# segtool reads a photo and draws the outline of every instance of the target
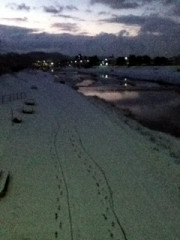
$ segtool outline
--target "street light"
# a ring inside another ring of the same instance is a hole
[[[126,65],[127,67],[129,63],[128,58],[128,57],[123,58],[125,59]]]

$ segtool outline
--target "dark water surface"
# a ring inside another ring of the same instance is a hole
[[[134,79],[124,78],[120,78],[114,75],[91,75],[85,74],[77,73],[72,76],[74,86],[78,91],[87,96],[95,96],[106,101],[119,109],[123,110],[124,114],[136,120],[145,126],[152,129],[168,133],[177,137],[180,137],[180,85],[175,85],[164,83]]]

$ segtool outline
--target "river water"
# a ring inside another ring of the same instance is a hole
[[[180,86],[164,83],[160,83],[151,81],[125,78],[119,78],[118,76],[81,74],[77,72],[72,76],[68,75],[66,79],[68,83],[81,93],[86,96],[97,97],[105,101],[118,108],[127,116],[132,118],[136,120],[146,127],[156,130],[165,132],[180,138]]]

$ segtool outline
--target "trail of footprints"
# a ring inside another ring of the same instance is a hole
[[[102,213],[102,221],[104,221],[104,226],[106,223],[107,232],[109,238],[112,239],[120,240],[120,236],[123,234],[117,234],[119,231],[119,227],[110,207],[110,194],[106,185],[105,179],[104,178],[97,167],[88,156],[82,148],[80,143],[76,140],[75,139],[75,135],[69,133],[70,137],[70,142],[74,152],[82,163],[84,167],[84,172],[85,170],[92,179],[93,179],[97,194],[97,198],[100,202],[104,209]]]
[[[63,222],[61,218],[61,211],[63,210],[62,203],[64,200],[64,190],[62,174],[61,174],[59,165],[57,157],[55,153],[51,142],[50,143],[50,150],[52,159],[53,159],[55,171],[55,177],[57,190],[56,193],[57,193],[55,201],[56,209],[56,210],[54,213],[55,226],[54,237],[55,239],[59,239],[62,234],[63,226]],[[51,139],[53,139],[53,136],[51,136]]]
[[[63,198],[63,193],[64,195],[63,188],[63,181],[61,177],[60,176],[59,170],[58,167],[58,162],[55,162],[56,176],[55,174],[57,185],[57,189],[56,206],[56,211],[54,215],[55,220],[56,224],[56,228],[57,230],[55,232],[55,238],[56,240],[59,236],[60,234],[60,230],[61,232],[63,228],[63,223],[61,218],[62,204],[61,205]]]
[[[75,139],[76,133],[73,135],[68,132],[71,145],[74,153],[82,163],[84,167],[84,171],[87,171],[89,177],[93,180],[97,195],[97,200],[99,200],[101,205],[104,209],[101,214],[101,218],[104,224],[106,230],[107,238],[111,239],[120,240],[121,235],[119,231],[119,227],[110,207],[110,194],[106,185],[105,179],[104,178],[97,167],[88,156],[81,146],[81,144]],[[67,223],[64,223],[61,217],[61,211],[64,211],[62,204],[66,201],[66,197],[64,193],[64,185],[62,175],[60,171],[58,160],[56,155],[53,150],[52,146],[50,150],[53,160],[54,158],[54,165],[56,172],[55,176],[57,184],[56,210],[54,214],[55,225],[56,227],[54,233],[54,239],[58,239],[62,238],[63,234],[63,227]]]

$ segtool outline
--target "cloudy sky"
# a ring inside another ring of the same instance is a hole
[[[0,53],[11,51],[23,52],[34,51],[58,51],[64,54],[73,55],[80,53],[87,55],[92,55],[96,54],[105,56],[114,54],[116,56],[123,56],[131,54],[142,55],[147,54],[151,56],[156,56],[160,55],[167,56],[172,56],[180,54],[180,0],[37,0],[33,0],[29,1],[25,0],[0,0]]]

